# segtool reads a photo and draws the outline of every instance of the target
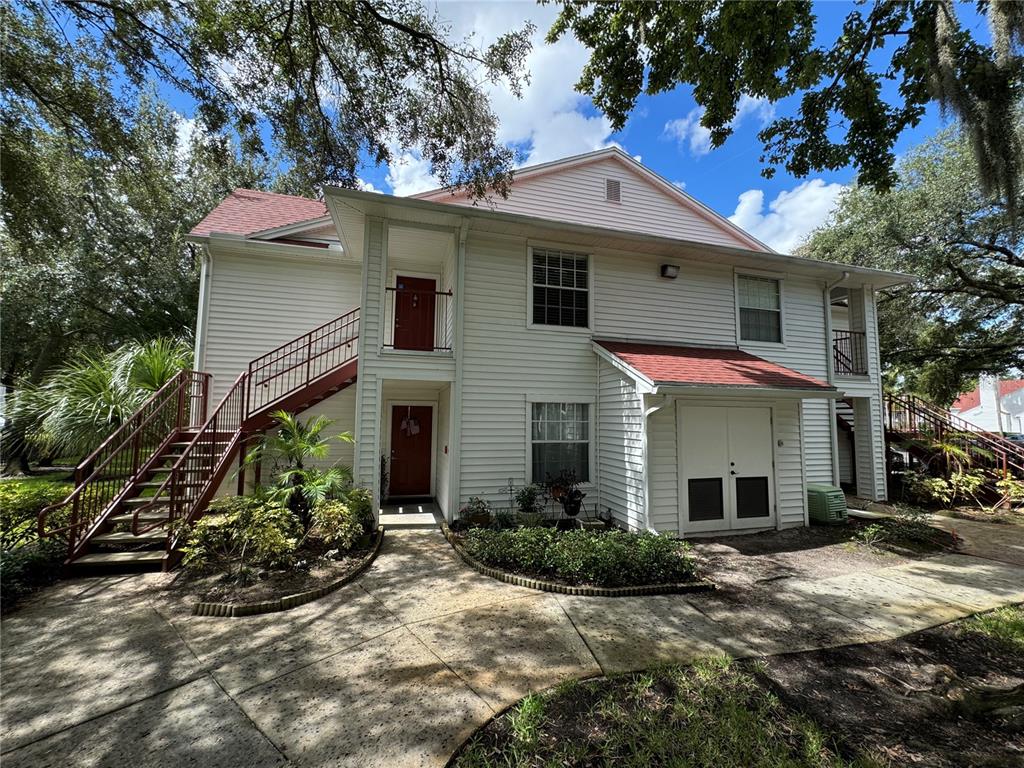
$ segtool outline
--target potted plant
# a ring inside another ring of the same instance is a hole
[[[535,484],[529,484],[519,489],[515,494],[514,499],[521,515],[529,517],[542,512],[544,505],[544,492],[542,488]]]
[[[564,470],[554,477],[549,476],[547,483],[551,497],[560,503],[566,516],[570,518],[574,518],[581,512],[583,500],[586,495],[579,488],[580,483],[573,469]]]
[[[490,504],[485,500],[479,497],[475,496],[470,498],[466,506],[460,510],[460,516],[467,521],[469,525],[483,527],[489,526],[491,521],[491,511]]]

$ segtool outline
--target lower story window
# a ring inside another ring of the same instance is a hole
[[[573,472],[579,482],[589,482],[590,455],[590,422],[589,405],[584,403],[538,403],[531,403],[531,418],[532,480],[536,483],[544,483],[549,477],[554,478],[565,472]]]

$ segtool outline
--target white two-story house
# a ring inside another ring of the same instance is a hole
[[[348,377],[315,404],[302,403],[306,416],[323,412],[355,436],[355,444],[335,450],[380,502],[430,498],[450,521],[474,495],[508,507],[508,487],[540,482],[567,469],[583,482],[588,513],[612,514],[624,526],[681,535],[805,525],[807,482],[853,482],[857,494],[875,500],[887,496],[875,292],[906,280],[898,274],[798,258],[775,252],[616,148],[518,170],[509,198],[479,203],[443,189],[408,198],[328,187],[323,202],[236,189],[190,235],[202,252],[202,282],[196,340],[196,367],[213,375],[211,404],[223,396],[250,361],[278,347],[314,349],[326,334],[349,328]],[[333,363],[316,358],[304,376],[326,375]]]

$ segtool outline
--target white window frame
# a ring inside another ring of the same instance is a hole
[[[533,330],[567,333],[591,334],[594,323],[594,258],[593,253],[570,245],[541,242],[532,242],[527,245],[526,274],[527,295],[526,314],[526,328]],[[587,301],[588,323],[586,327],[569,326],[537,323],[533,323],[533,296],[534,292],[533,273],[534,249],[542,251],[555,250],[574,254],[585,257],[587,261]]]
[[[547,403],[570,404],[588,404],[588,468],[589,480],[580,483],[580,487],[591,491],[597,487],[596,478],[596,461],[595,450],[597,443],[595,432],[596,419],[595,418],[596,402],[595,398],[566,395],[547,394],[539,395],[528,394],[526,398],[525,419],[525,478],[526,484],[542,484],[546,478],[533,478],[532,453],[533,440],[532,435],[532,409],[534,404]]]
[[[785,279],[781,274],[772,272],[752,270],[735,270],[734,277],[735,336],[738,346],[745,347],[750,346],[754,347],[775,348],[785,347],[786,341],[786,322]],[[742,338],[741,312],[739,286],[741,277],[768,279],[776,281],[778,285],[779,297],[780,341],[747,340]]]

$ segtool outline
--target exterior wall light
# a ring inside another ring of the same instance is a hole
[[[679,266],[672,264],[662,264],[660,268],[660,274],[662,278],[674,279],[678,277],[679,271]]]

